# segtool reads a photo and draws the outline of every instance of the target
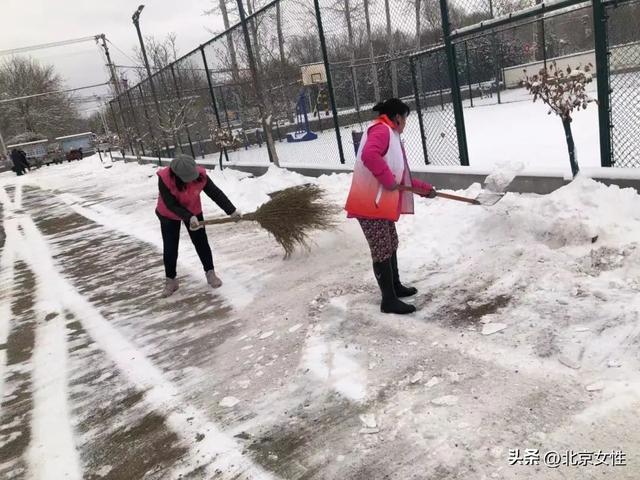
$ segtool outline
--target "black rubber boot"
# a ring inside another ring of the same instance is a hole
[[[397,254],[395,251],[391,258],[391,262],[393,270],[393,277],[394,287],[396,294],[398,298],[409,297],[417,294],[418,290],[414,287],[407,287],[402,285],[399,278],[399,274],[397,260]]]
[[[382,294],[381,312],[386,313],[405,314],[409,314],[416,311],[416,307],[405,303],[398,299],[394,290],[393,283],[393,272],[391,258],[381,262],[377,262],[373,263],[373,267],[376,278]]]

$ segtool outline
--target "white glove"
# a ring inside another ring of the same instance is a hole
[[[192,232],[199,229],[204,228],[204,225],[201,225],[197,217],[195,216],[190,217],[189,228]]]
[[[230,218],[234,220],[236,222],[240,221],[242,217],[242,213],[237,209],[231,214],[230,213]]]

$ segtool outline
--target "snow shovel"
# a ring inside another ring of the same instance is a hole
[[[504,197],[504,193],[487,192],[483,192],[474,198],[465,197],[436,191],[436,196],[447,199],[471,204],[478,205],[490,206],[494,205]],[[411,187],[401,186],[400,189],[413,192],[414,193],[421,196],[426,196],[424,191]]]

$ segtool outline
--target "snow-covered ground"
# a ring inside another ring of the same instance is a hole
[[[534,104],[524,89],[515,89],[502,92],[501,98],[502,104],[497,104],[496,94],[492,98],[474,99],[474,108],[466,100],[464,112],[470,161],[471,166],[477,168],[492,168],[505,162],[519,161],[527,169],[551,171],[562,175],[570,172],[566,142],[561,122],[558,117],[547,115],[548,108],[540,102]],[[282,165],[333,166],[339,165],[338,149],[331,119],[326,119],[324,132],[319,132],[318,140],[298,143],[277,142],[276,146]],[[427,138],[427,152],[433,165],[451,164],[457,161],[457,147],[451,106],[443,119],[441,107],[427,108],[423,113]],[[585,111],[575,112],[572,126],[580,167],[600,167],[600,159],[597,106],[593,104]],[[412,168],[419,169],[425,166],[418,118],[414,111],[410,116],[403,136]],[[229,153],[230,161],[239,164],[269,164],[266,148],[256,148]],[[353,165],[355,158],[351,130],[360,131],[367,126],[357,124],[341,127],[341,136],[347,165]],[[597,97],[595,82],[589,85],[589,91],[592,97]],[[207,161],[218,161],[218,154],[207,156]],[[622,102],[616,102],[617,108],[626,108]]]
[[[218,291],[210,291],[185,231],[180,245],[180,291],[167,301],[157,298],[163,282],[160,233],[154,213],[157,183],[153,167],[117,162],[107,170],[95,156],[83,161],[43,168],[18,179],[11,172],[0,174],[2,225],[0,247],[0,478],[223,479],[239,478],[312,479],[637,479],[640,459],[640,361],[638,345],[640,335],[640,197],[632,190],[606,187],[584,177],[547,196],[508,194],[494,207],[476,207],[441,199],[416,201],[416,214],[399,221],[399,261],[404,281],[419,287],[416,315],[401,317],[381,314],[367,246],[356,222],[340,217],[338,229],[316,234],[313,248],[283,261],[281,249],[252,222],[208,228],[218,273],[226,284]],[[230,170],[210,172],[213,179],[240,209],[249,212],[268,199],[268,193],[292,185],[318,181],[332,203],[343,205],[350,184],[349,173],[311,179],[273,167],[261,178]],[[626,466],[595,465],[546,467],[541,456],[548,452],[624,452]],[[510,465],[510,449],[540,449],[540,465]],[[210,217],[222,214],[207,198],[204,213]],[[463,194],[473,195],[481,188],[476,184]]]

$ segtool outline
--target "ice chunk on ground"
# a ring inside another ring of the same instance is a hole
[[[482,333],[484,335],[490,335],[501,331],[507,328],[507,325],[503,323],[488,323],[484,325],[483,324]]]
[[[240,400],[236,398],[231,396],[228,396],[223,398],[219,404],[222,407],[227,408],[231,408],[233,407],[240,402]]]
[[[440,397],[433,399],[432,399],[431,403],[438,406],[453,406],[457,404],[458,402],[458,397],[454,395],[447,395],[445,396]]]

